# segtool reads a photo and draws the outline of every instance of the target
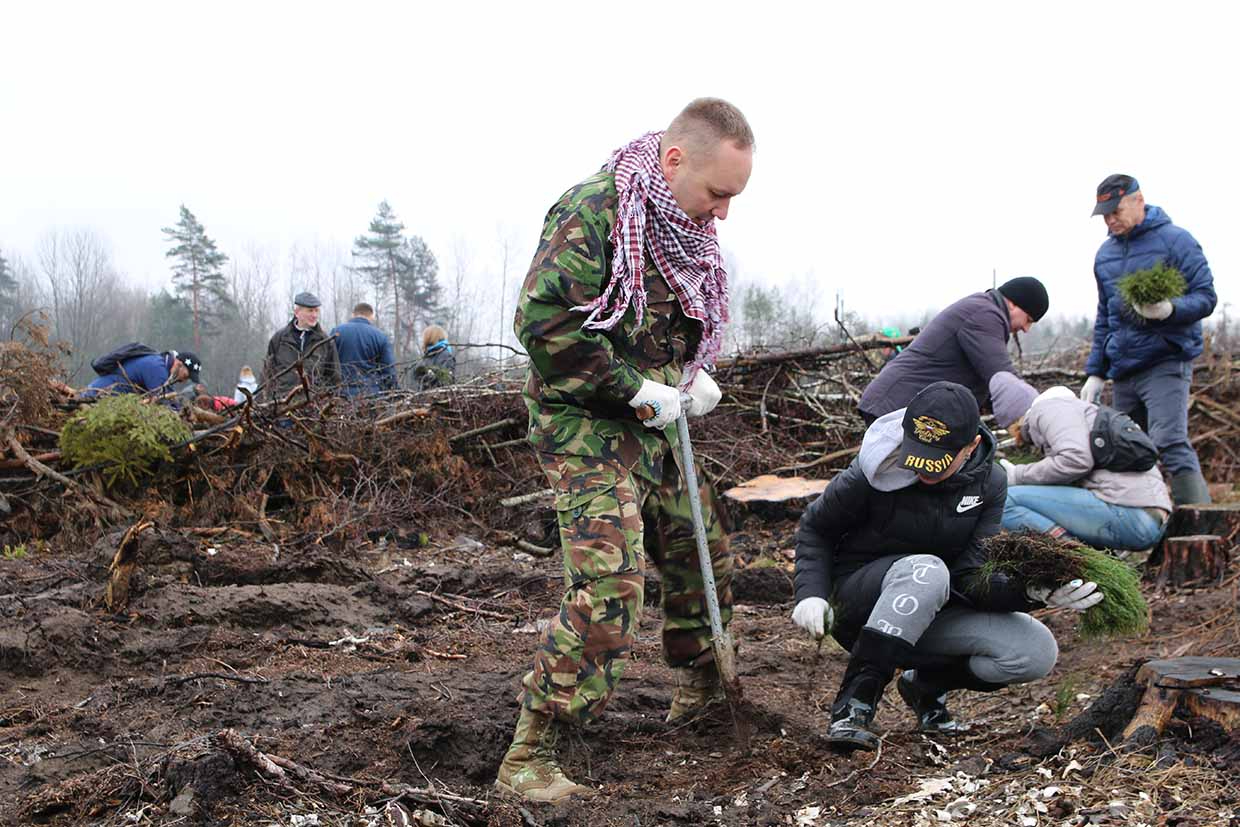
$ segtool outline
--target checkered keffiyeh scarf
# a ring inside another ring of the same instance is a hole
[[[611,281],[600,296],[588,304],[573,309],[590,313],[583,326],[606,331],[616,326],[631,305],[639,323],[642,319],[647,301],[643,280],[644,250],[648,250],[658,270],[672,290],[685,314],[703,324],[702,336],[696,352],[683,374],[682,387],[687,387],[701,367],[712,365],[721,350],[724,325],[728,320],[728,285],[713,219],[703,227],[692,220],[677,204],[659,164],[661,132],[650,132],[616,151],[603,168],[615,172],[619,200],[615,224],[610,237],[615,248]]]

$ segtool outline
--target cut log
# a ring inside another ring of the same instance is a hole
[[[1222,537],[1215,535],[1192,535],[1188,536],[1169,536],[1162,542],[1156,559],[1151,561],[1150,575],[1159,590],[1174,589],[1189,585],[1208,586],[1221,582],[1229,564],[1229,548]]]
[[[761,475],[723,492],[733,510],[747,511],[765,519],[797,518],[807,505],[824,491],[830,480]]]
[[[1124,741],[1143,746],[1153,743],[1161,733],[1179,704],[1192,714],[1212,719],[1229,730],[1235,729],[1240,719],[1240,693],[1226,687],[1240,679],[1240,658],[1183,657],[1148,661],[1136,673],[1135,680],[1146,687],[1141,703],[1123,733]]]
[[[1240,504],[1232,503],[1217,504],[1185,505],[1176,507],[1168,526],[1167,536],[1216,535],[1222,538],[1228,547],[1240,542]]]

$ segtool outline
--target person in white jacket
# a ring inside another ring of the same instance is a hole
[[[1173,506],[1158,466],[1142,471],[1117,472],[1095,467],[1089,437],[1099,406],[1079,399],[1068,387],[1055,386],[1042,393],[1009,372],[999,372],[989,381],[992,405],[998,424],[1015,433],[1018,444],[1035,446],[1044,456],[1035,463],[1016,465],[1000,459],[1009,480],[1001,527],[1008,531],[1031,530],[1056,536],[1069,535],[1095,548],[1137,550],[1149,548],[1160,541]]]
[[[252,394],[256,391],[258,383],[250,365],[246,365],[241,368],[237,384],[234,395],[234,402],[243,404],[246,400],[246,396],[242,391],[242,389],[248,390]]]

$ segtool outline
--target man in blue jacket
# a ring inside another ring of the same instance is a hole
[[[344,394],[350,398],[374,395],[397,387],[394,354],[389,337],[374,325],[375,309],[369,304],[361,301],[353,309],[353,317],[349,321],[334,328],[331,335],[335,336],[341,367]]]
[[[165,388],[170,391],[176,385],[187,380],[198,381],[202,363],[196,354],[172,350],[164,353],[149,353],[120,360],[111,371],[96,378],[81,394],[82,398],[93,399],[101,394],[144,393]]]
[[[1202,320],[1213,312],[1217,302],[1211,270],[1199,244],[1189,232],[1174,225],[1167,214],[1157,206],[1147,206],[1136,178],[1120,174],[1108,176],[1098,187],[1094,215],[1103,215],[1109,234],[1096,254],[1094,271],[1099,297],[1091,352],[1085,368],[1088,378],[1079,396],[1087,402],[1098,402],[1107,377],[1113,380],[1113,405],[1143,425],[1159,450],[1163,466],[1171,476],[1171,497],[1176,504],[1209,503],[1210,498],[1197,455],[1189,440],[1187,414],[1193,360],[1203,351]],[[1118,291],[1118,282],[1126,275],[1161,263],[1172,265],[1183,275],[1187,288],[1182,296],[1148,305],[1127,306]]]

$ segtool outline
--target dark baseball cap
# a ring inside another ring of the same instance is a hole
[[[1138,181],[1131,176],[1123,174],[1114,174],[1109,176],[1100,183],[1096,192],[1096,205],[1091,215],[1109,215],[1117,208],[1122,198],[1140,189]]]
[[[321,303],[318,297],[314,294],[308,291],[304,291],[297,294],[294,298],[294,304],[309,308],[315,308],[320,307]]]
[[[189,352],[173,351],[174,358],[178,360],[186,367],[189,372],[189,379],[194,382],[198,382],[202,364],[201,360],[196,354]]]
[[[919,392],[907,406],[903,420],[904,437],[901,447],[900,467],[930,476],[938,476],[947,471],[960,451],[969,445],[979,433],[980,415],[978,404],[972,393],[962,385],[947,381],[939,381],[929,385]]]

